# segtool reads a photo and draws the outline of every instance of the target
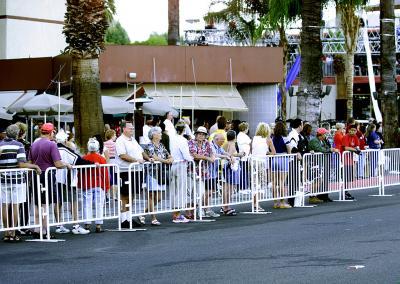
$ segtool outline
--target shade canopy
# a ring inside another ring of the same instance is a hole
[[[102,96],[102,100],[103,112],[105,114],[112,114],[129,113],[133,113],[133,105],[126,101],[122,98],[106,96]]]
[[[237,90],[235,86],[225,85],[187,85],[165,84],[157,84],[156,88],[150,84],[145,84],[144,86],[146,93],[152,97],[157,103],[168,105],[172,108],[177,109],[214,110],[219,111],[247,111],[248,109],[240,94]],[[148,107],[151,103],[144,106]]]
[[[60,103],[60,112],[63,113],[73,112],[73,106],[72,102],[54,95],[43,93],[44,94],[37,95],[30,98],[22,98],[10,107],[9,110],[13,112],[30,114],[35,113],[47,113],[47,114],[51,113],[53,114],[58,113]]]

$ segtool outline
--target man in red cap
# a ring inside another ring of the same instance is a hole
[[[44,123],[40,130],[41,135],[32,145],[29,154],[29,161],[39,166],[42,172],[40,176],[40,181],[43,186],[45,186],[45,173],[47,168],[54,167],[61,169],[66,168],[71,169],[71,165],[63,163],[57,145],[54,141],[54,125],[51,123]],[[53,209],[57,220],[60,215],[59,208],[61,200],[57,200],[63,195],[59,192],[57,192],[56,179],[56,171],[50,171],[48,175],[48,182],[49,188],[47,189],[47,193],[49,196],[49,203],[56,203]],[[41,195],[41,200],[43,206],[46,201],[46,192],[42,192]],[[36,205],[39,203],[35,200]],[[45,229],[46,224],[43,224]]]

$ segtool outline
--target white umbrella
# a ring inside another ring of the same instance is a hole
[[[153,101],[149,103],[143,104],[142,109],[144,114],[160,115],[164,115],[168,112],[171,111],[174,117],[178,117],[178,111],[175,109],[171,107],[169,103],[163,100],[162,100],[158,97],[154,97]]]
[[[8,110],[19,113],[37,113],[41,112],[46,113],[58,113],[59,99],[57,96],[51,95],[45,93],[40,95],[35,96],[27,100],[23,103],[19,101]],[[60,98],[60,110],[62,113],[73,112],[73,106],[72,102],[62,98]]]
[[[26,92],[22,97],[18,98],[18,100],[10,104],[7,108],[8,111],[13,112],[23,112],[23,110],[22,109],[25,104],[34,97],[36,92]]]
[[[8,111],[4,110],[6,109],[0,108],[0,119],[8,120],[12,120],[13,119],[13,115],[15,114],[10,114],[6,112]]]
[[[129,113],[133,113],[133,108],[131,104],[123,99],[115,97],[106,96],[102,96],[102,100],[103,112],[105,114],[114,114]]]

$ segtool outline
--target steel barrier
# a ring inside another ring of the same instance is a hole
[[[240,161],[240,158],[235,157],[230,161],[218,158],[213,162],[201,160],[199,164],[199,174],[200,178],[198,190],[198,196],[199,218],[208,217],[216,217],[218,213],[211,212],[213,207],[221,207],[220,213],[224,213],[224,207],[226,214],[229,206],[234,205],[252,203],[253,199],[251,187],[250,172],[250,159]]]
[[[140,164],[136,163],[130,165],[128,178],[129,190],[129,200],[131,201],[128,205],[131,217],[135,216],[142,218],[147,215],[153,215],[151,219],[156,220],[155,215],[163,213],[170,213],[184,211],[194,211],[196,202],[196,175],[194,169],[194,162],[180,161],[176,161],[171,164],[166,164],[158,162]]]
[[[380,193],[381,195],[385,195],[385,187],[392,186],[400,184],[400,149],[385,149],[380,152],[379,158],[379,162],[382,166],[383,183],[382,190]]]
[[[382,180],[381,169],[379,161],[380,150],[374,150],[370,149],[368,150],[364,150],[358,153],[354,152],[347,151],[343,152],[342,158],[343,170],[343,178],[342,197],[345,191],[350,191],[366,189],[370,188],[381,187]]]
[[[39,232],[42,225],[41,195],[39,175],[33,169],[24,169],[4,169],[0,170],[0,199],[1,207],[0,214],[1,218],[0,225],[0,232],[12,231],[26,229],[33,229]]]
[[[303,157],[303,176],[302,176],[304,196],[316,196],[320,194],[327,194],[337,192],[341,192],[342,185],[341,178],[341,162],[340,153],[306,153]],[[304,199],[303,204],[304,206]]]
[[[252,157],[252,187],[253,195],[255,199],[255,203],[252,210],[256,212],[259,207],[258,203],[262,201],[274,201],[274,208],[291,208],[286,202],[286,199],[296,197],[296,192],[300,190],[300,164],[296,154],[279,154],[277,155],[272,155],[264,157]]]
[[[75,225],[82,223],[89,226],[93,222],[100,226],[104,220],[111,219],[119,219],[120,215],[119,192],[117,194],[117,200],[114,199],[110,193],[110,178],[119,184],[119,166],[111,164],[104,165],[95,165],[73,166],[72,170],[60,169],[53,167],[47,169],[41,179],[41,183],[45,185],[45,205],[44,216],[46,220],[47,226],[46,232],[50,232],[50,228],[56,226],[64,226],[70,224]],[[50,239],[50,234],[47,234],[47,239]]]

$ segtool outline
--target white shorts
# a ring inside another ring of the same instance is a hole
[[[1,203],[6,204],[17,204],[26,202],[26,190],[27,186],[26,182],[21,184],[0,184],[1,198],[0,196],[1,202]]]

